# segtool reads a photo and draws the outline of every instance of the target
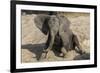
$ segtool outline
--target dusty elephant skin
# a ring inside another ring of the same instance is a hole
[[[81,54],[83,54],[83,52],[77,37],[71,30],[70,27],[70,22],[65,16],[58,14],[48,14],[50,15],[44,14],[38,14],[36,18],[34,20],[37,27],[38,28],[46,35],[48,34],[48,38],[46,42],[46,47],[44,49],[45,54],[44,52],[41,57],[42,58],[46,57],[47,53],[54,48],[52,47],[55,46],[59,45],[60,49],[60,53],[62,53],[65,58],[67,53],[67,52],[71,50],[74,50]]]

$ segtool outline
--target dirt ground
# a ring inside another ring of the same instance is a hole
[[[22,62],[26,63],[33,62],[38,62],[38,58],[39,59],[46,42],[48,36],[44,35],[35,25],[34,20],[34,16],[35,18],[36,14],[23,14],[21,17],[22,33],[21,38],[22,36],[21,52],[21,58]],[[67,12],[69,13],[64,13],[64,14],[71,22],[70,28],[78,37],[80,43],[82,47],[82,50],[86,52],[87,53],[91,52],[90,51],[90,15],[87,13],[73,13]],[[52,51],[49,52],[46,59],[40,61],[63,61],[72,60],[78,57],[80,57],[80,55],[75,51],[73,50],[68,52],[68,57],[66,58],[60,57],[55,54],[58,52],[55,53]]]

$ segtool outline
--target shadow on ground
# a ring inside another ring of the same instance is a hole
[[[86,54],[76,56],[74,59],[75,60],[89,60],[90,58],[90,53],[84,53]]]
[[[45,43],[40,43],[42,44],[26,44],[21,46],[22,49],[26,49],[35,54],[37,56],[35,57],[38,61],[39,60],[43,52],[44,46],[45,48]],[[79,55],[74,57],[73,60],[89,60],[90,58],[90,53],[84,53],[86,54]],[[57,55],[59,58],[59,53],[60,53],[59,49],[57,50],[58,49],[53,49],[53,51],[56,57]],[[71,54],[72,54],[72,53],[71,52]]]
[[[39,60],[43,52],[43,50],[45,47],[45,43],[40,43],[42,44],[26,44],[21,46],[22,49],[27,49],[28,50],[36,55],[36,59]],[[53,47],[55,48],[51,50],[54,52],[55,56],[59,56],[60,51],[60,47],[59,49],[54,49],[59,47]]]
[[[28,49],[28,50],[36,55],[37,60],[39,60],[40,57],[43,51],[43,49],[45,46],[45,44],[43,43],[41,44],[30,44],[22,45],[21,48],[24,49]]]

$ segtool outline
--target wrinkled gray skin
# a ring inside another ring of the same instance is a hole
[[[63,54],[63,56],[65,56],[67,52],[68,51],[73,49],[77,51],[81,54],[82,54],[81,46],[80,46],[77,36],[74,34],[73,33],[70,29],[70,22],[65,16],[57,14],[55,15],[50,15],[42,14],[38,14],[34,21],[35,21],[37,28],[39,28],[46,36],[48,33],[48,39],[46,43],[46,48],[45,46],[44,52],[46,52],[46,53],[50,50],[51,50],[54,44],[56,44],[60,45],[61,49],[62,47],[61,51]],[[76,48],[78,49],[75,49]],[[46,58],[46,55],[45,56]]]

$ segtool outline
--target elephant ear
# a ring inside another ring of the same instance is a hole
[[[40,31],[46,35],[48,34],[49,30],[48,24],[49,16],[50,15],[42,14],[38,14],[35,18],[34,20],[36,27],[40,29]]]

